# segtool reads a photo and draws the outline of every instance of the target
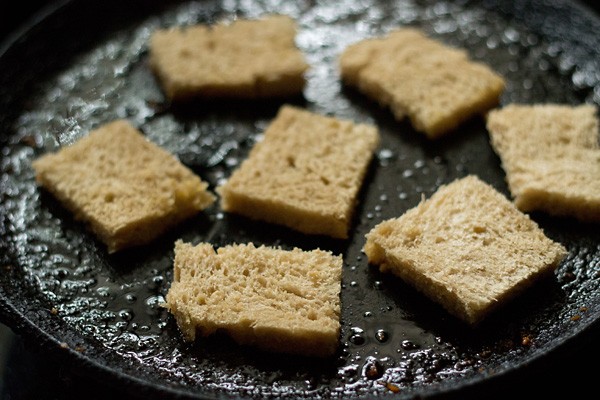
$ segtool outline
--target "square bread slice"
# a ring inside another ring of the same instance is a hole
[[[575,106],[552,104],[522,105],[515,104],[491,111],[487,119],[487,126],[493,147],[500,158],[512,196],[517,207],[524,212],[539,211],[558,216],[570,216],[585,222],[600,222],[600,166],[599,125],[596,106],[587,105]]]
[[[201,243],[195,246],[178,240],[175,245],[174,278],[166,297],[166,305],[175,318],[186,340],[192,341],[198,336],[208,336],[218,331],[225,332],[241,345],[251,345],[268,351],[318,357],[327,357],[335,353],[339,341],[340,323],[340,301],[342,257],[323,250],[303,251],[297,248],[291,250],[246,244],[229,245],[215,250],[210,243]]]
[[[476,325],[495,308],[506,302],[531,285],[542,275],[552,273],[566,255],[566,250],[562,245],[549,239],[534,221],[520,211],[504,196],[475,176],[468,176],[442,187],[428,200],[424,200],[417,206],[398,218],[381,222],[368,233],[364,249],[370,263],[379,265],[381,272],[392,272],[441,305],[450,313],[472,325]]]
[[[70,146],[63,148],[56,153],[44,155],[33,162],[37,182],[55,196],[76,218],[85,222],[89,227],[107,246],[110,253],[127,247],[148,243],[174,225],[211,205],[215,200],[215,196],[207,191],[208,184],[204,182],[174,156],[148,140],[126,120],[118,120],[99,127]]]
[[[263,139],[254,146],[248,157],[217,190],[221,197],[221,206],[224,211],[237,213],[255,219],[283,225],[307,234],[320,234],[338,238],[347,238],[358,194],[367,169],[379,141],[379,134],[376,127],[319,115],[287,105],[282,107],[265,132]]]
[[[296,26],[295,21],[288,16],[278,15],[268,15],[261,19],[253,20],[238,20],[229,24],[203,25],[165,29],[154,32],[150,41],[150,63],[166,94],[172,100],[179,100],[196,97],[252,98],[300,95],[305,85],[304,74],[308,66],[301,51],[295,46]]]
[[[419,31],[411,28],[404,28],[389,33],[386,37],[363,40],[348,47],[340,56],[340,66],[342,79],[379,103],[383,106],[388,106],[399,121],[408,116],[415,129],[424,133],[428,138],[433,139],[443,135],[459,126],[464,121],[476,114],[485,112],[497,104],[505,86],[504,79],[482,63],[471,61],[465,51],[451,48],[427,37]]]

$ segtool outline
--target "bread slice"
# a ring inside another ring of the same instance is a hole
[[[255,145],[249,156],[217,191],[221,196],[221,206],[224,211],[242,214],[248,217],[286,226],[304,233],[328,235],[335,238],[347,238],[359,190],[375,149],[379,142],[379,133],[374,126],[318,115],[292,106],[287,105],[282,107],[266,131],[263,140]]]
[[[388,106],[399,121],[408,116],[415,129],[422,132],[431,139],[444,135],[475,114],[482,113],[497,105],[505,86],[504,79],[482,63],[471,61],[465,51],[451,48],[428,38],[416,29],[406,28],[391,32],[386,37],[369,39],[351,45],[341,54],[340,63],[342,79],[348,84],[355,87],[384,106]]]
[[[37,182],[60,200],[78,219],[86,222],[94,233],[106,244],[110,253],[127,247],[148,243],[171,227],[212,204],[216,197],[206,190],[208,185],[183,165],[172,155],[144,138],[139,131],[124,120],[117,120],[100,127],[70,146],[63,148],[56,153],[44,155],[33,162]]]
[[[379,265],[381,271],[395,274],[441,305],[450,313],[472,325],[476,325],[495,308],[506,302],[531,285],[541,276],[553,272],[567,253],[562,245],[547,238],[535,222],[515,208],[511,202],[493,188],[474,176],[468,176],[442,187],[428,200],[424,200],[417,206],[398,218],[382,222],[368,233],[364,249],[370,263]]]
[[[159,79],[166,94],[172,100],[181,100],[193,97],[255,98],[260,97],[288,96],[301,94],[305,84],[304,72],[309,68],[301,51],[295,46],[296,24],[290,17],[279,15],[269,15],[257,20],[238,20],[230,24],[202,25],[159,30],[153,33],[150,42],[150,64]]]
[[[599,126],[596,107],[588,105],[574,106],[553,104],[519,105],[515,104],[491,111],[487,119],[487,125],[493,147],[500,157],[507,181],[516,206],[521,210],[527,212],[536,210],[559,216],[571,216],[586,222],[600,222],[600,147],[598,143]]]
[[[185,338],[191,341],[198,336],[207,336],[219,331],[225,332],[240,344],[255,346],[268,351],[318,357],[328,357],[336,352],[340,331],[340,301],[342,257],[323,250],[303,251],[297,248],[290,250],[262,246],[256,247],[252,244],[239,244],[222,247],[215,251],[210,243],[201,243],[195,246],[178,240],[175,245],[174,278],[166,297],[166,305],[174,316]]]

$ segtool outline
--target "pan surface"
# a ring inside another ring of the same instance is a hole
[[[493,381],[544,357],[597,326],[600,318],[600,233],[598,226],[536,213],[531,215],[551,238],[564,244],[570,253],[557,272],[497,312],[475,330],[467,327],[397,278],[377,272],[361,251],[366,233],[381,220],[399,216],[447,182],[474,173],[509,197],[500,163],[491,148],[483,119],[473,118],[447,137],[432,143],[414,131],[408,123],[395,121],[389,112],[340,83],[336,58],[348,44],[403,26],[415,26],[447,44],[467,49],[473,58],[484,61],[507,79],[508,86],[500,102],[600,104],[600,48],[596,35],[600,22],[568,2],[461,2],[350,0],[335,2],[209,1],[175,2],[154,1],[104,2],[63,1],[0,53],[1,226],[0,298],[3,322],[45,346],[60,349],[67,360],[149,396],[171,394],[190,398],[287,396],[292,397],[368,397],[386,394],[408,398],[438,396]],[[126,117],[151,140],[176,155],[214,188],[239,165],[283,102],[271,101],[168,104],[147,65],[148,36],[157,28],[254,17],[274,12],[292,15],[299,23],[297,42],[311,65],[304,97],[285,100],[315,112],[378,125],[382,138],[361,193],[350,240],[337,240],[300,233],[221,212],[217,204],[149,245],[112,255],[50,195],[36,187],[30,162],[38,156],[70,144],[104,122]],[[237,345],[222,335],[185,344],[171,316],[160,307],[172,279],[173,242],[180,238],[192,242],[207,241],[216,245],[251,242],[273,246],[327,249],[344,256],[340,347],[335,357],[327,361],[262,353]]]

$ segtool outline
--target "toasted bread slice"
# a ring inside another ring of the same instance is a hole
[[[368,233],[364,249],[370,263],[379,265],[381,271],[395,274],[441,305],[450,313],[472,325],[476,325],[495,308],[505,303],[531,285],[542,275],[552,273],[566,255],[566,250],[562,245],[549,239],[534,221],[517,209],[508,199],[475,176],[468,176],[440,188],[434,195],[400,217],[382,222]]]
[[[171,227],[211,205],[216,197],[207,190],[208,184],[179,162],[177,158],[148,140],[136,129],[126,121],[119,120],[107,124],[93,131],[72,145],[61,149],[56,153],[44,155],[33,162],[37,182],[51,193],[80,220],[84,221],[107,247],[109,252],[114,252],[123,248],[148,243]]]
[[[266,131],[263,140],[257,143],[246,160],[235,170],[226,183],[216,189],[221,196],[221,206],[223,210],[241,214],[248,217],[287,226],[304,233],[328,235],[335,238],[347,238],[358,194],[367,169],[379,140],[379,133],[374,126],[322,116],[288,105],[282,107]]]
[[[321,250],[303,251],[299,249],[285,250],[278,248],[240,244],[222,247],[215,251],[210,243],[201,243],[195,246],[178,240],[175,246],[174,279],[166,298],[166,305],[174,316],[186,340],[193,340],[198,336],[207,336],[219,331],[225,332],[240,344],[254,346],[269,351],[319,357],[331,356],[337,350],[340,328],[340,301],[342,258]]]
[[[172,100],[181,100],[197,97],[249,98],[290,96],[301,94],[305,84],[304,72],[309,68],[301,51],[295,46],[296,24],[290,17],[279,15],[270,15],[258,20],[239,20],[229,24],[203,25],[158,30],[152,35],[150,43],[150,63],[168,97]]]
[[[407,28],[394,31],[385,37],[363,40],[348,47],[340,57],[341,76],[346,83],[355,87],[384,106],[388,106],[399,121],[408,116],[415,129],[422,132],[430,139],[434,139],[449,132],[474,115],[482,113],[497,105],[505,86],[504,79],[484,64],[470,60],[465,51],[451,48],[427,37],[417,30]]]
[[[570,216],[586,222],[600,222],[600,147],[598,143],[599,126],[596,107],[588,105],[574,106],[553,104],[521,105],[514,104],[492,111],[488,114],[487,125],[493,148],[500,157],[507,181],[516,206],[523,211],[541,211],[558,216]]]

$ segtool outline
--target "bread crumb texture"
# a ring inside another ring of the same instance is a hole
[[[364,249],[370,263],[379,265],[381,271],[395,274],[441,305],[450,313],[473,325],[477,324],[494,309],[515,296],[533,283],[538,278],[555,270],[566,255],[566,250],[562,245],[549,239],[534,221],[520,211],[504,196],[475,176],[468,176],[440,188],[434,195],[400,217],[382,222],[368,233]]]
[[[253,218],[287,226],[305,233],[328,235],[335,238],[347,238],[358,194],[375,149],[379,142],[379,132],[374,126],[323,116],[287,105],[281,108],[277,116],[267,129],[262,140],[255,145],[248,157],[217,191],[221,196],[221,205],[223,210],[237,213]]]
[[[214,97],[247,98],[300,95],[305,85],[304,73],[309,68],[302,53],[295,45],[296,25],[294,20],[285,15],[268,15],[261,19],[251,20],[238,20],[228,24],[200,25],[157,30],[150,38],[150,63],[168,97],[173,100],[180,100],[192,97]]]
[[[340,323],[340,300],[342,257],[323,250],[303,251],[297,248],[290,250],[261,246],[256,248],[252,243],[231,245],[215,249],[208,243],[201,243],[195,246],[178,240],[175,245],[174,278],[166,297],[167,306],[175,318],[186,339],[192,341],[198,336],[207,336],[219,331],[228,334],[239,344],[253,346],[269,351],[319,357],[327,357],[335,353],[339,341]]]
[[[476,114],[485,112],[499,103],[499,98],[505,87],[504,79],[484,64],[470,60],[466,51],[449,47],[427,37],[420,31],[410,28],[405,28],[393,31],[384,37],[367,39],[349,46],[342,54],[339,60],[342,78],[348,84],[356,87],[362,92],[390,109],[398,120],[408,117],[415,129],[432,139],[442,136]]]
[[[596,107],[589,105],[576,106],[553,104],[523,105],[514,104],[490,112],[487,119],[487,127],[490,134],[492,146],[500,158],[512,196],[517,207],[523,211],[542,211],[552,215],[574,217],[585,222],[600,222],[600,149],[598,141],[599,126]]]
[[[107,246],[110,253],[127,247],[148,243],[174,225],[208,207],[215,201],[215,196],[207,190],[208,185],[186,167],[180,163],[176,157],[149,141],[126,120],[118,120],[99,127],[70,146],[63,148],[55,153],[44,155],[33,162],[37,182],[60,200],[77,218],[88,224],[91,229]]]

